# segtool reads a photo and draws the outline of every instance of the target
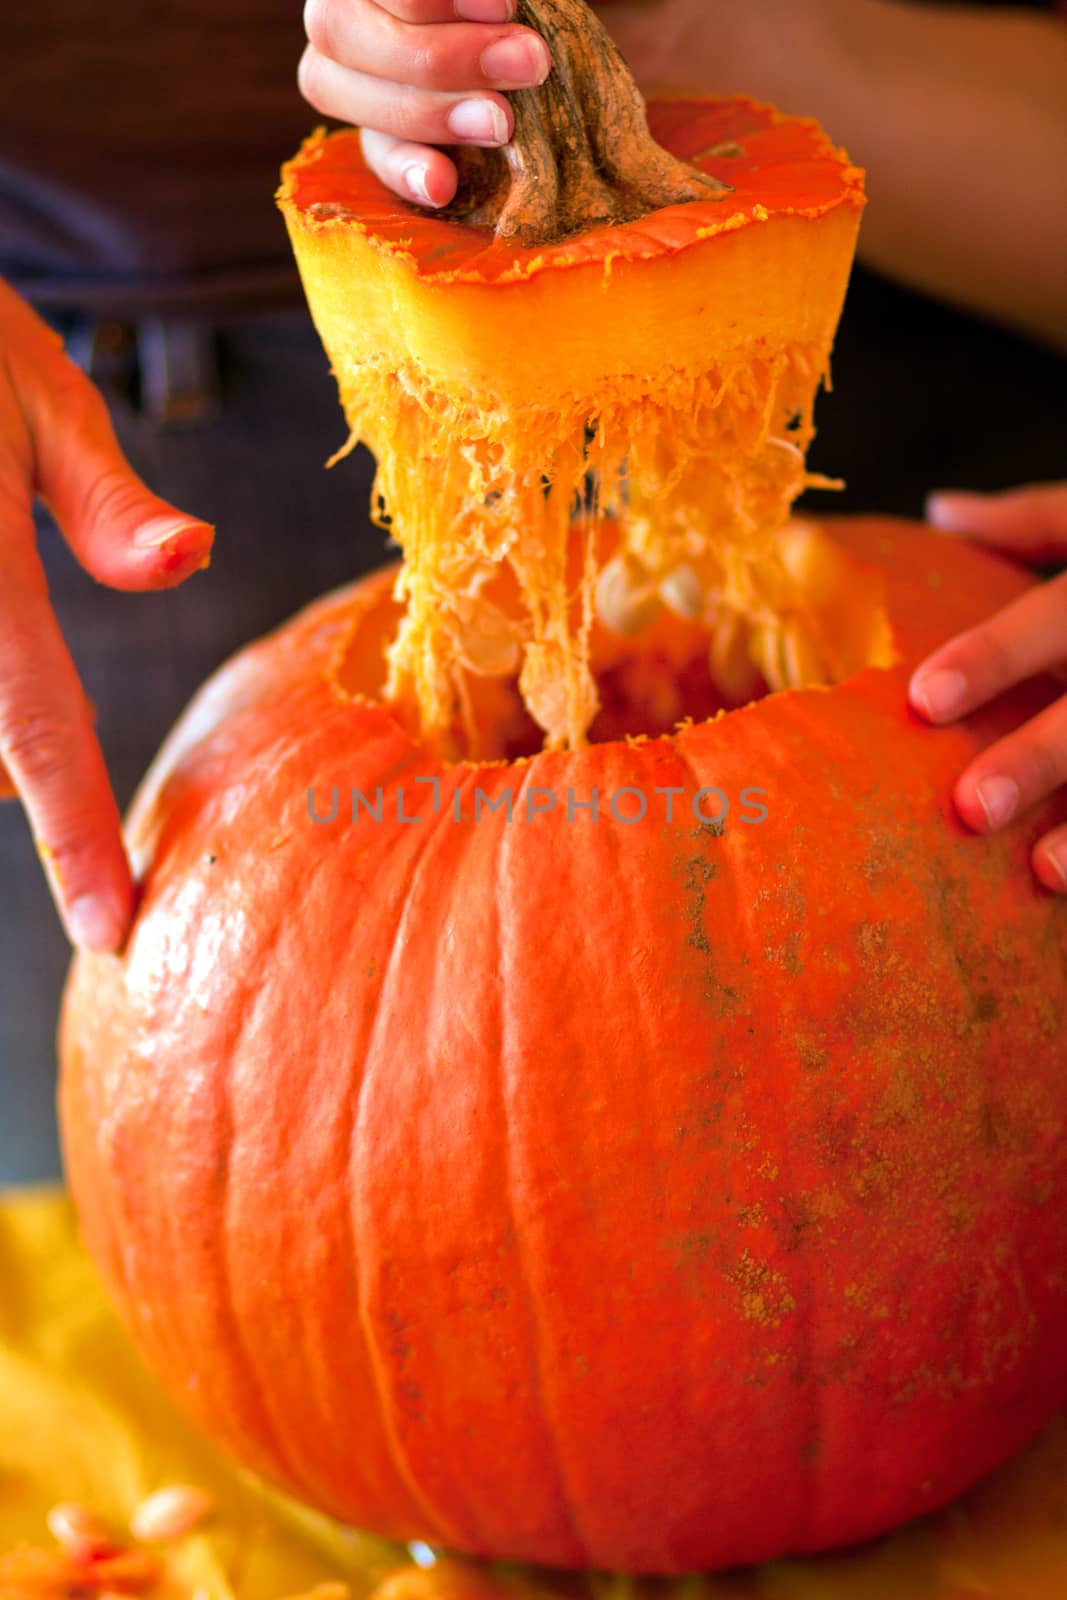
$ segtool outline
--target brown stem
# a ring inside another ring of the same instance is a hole
[[[450,150],[461,176],[455,200],[435,214],[468,224],[493,226],[497,238],[529,247],[548,245],[595,228],[633,222],[664,206],[723,196],[729,187],[668,153],[650,136],[643,98],[617,46],[586,0],[518,0],[516,20],[535,29],[548,41],[554,66],[543,86],[511,93],[515,127],[511,142],[500,149],[461,147]]]

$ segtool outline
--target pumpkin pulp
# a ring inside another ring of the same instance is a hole
[[[589,744],[639,737],[664,737],[684,722],[701,722],[761,699],[786,680],[801,683],[809,669],[804,652],[816,647],[832,682],[842,682],[868,667],[888,669],[900,659],[900,643],[890,622],[882,575],[814,522],[793,518],[782,532],[778,551],[792,588],[793,609],[789,618],[768,626],[723,609],[711,625],[702,617],[681,616],[663,602],[653,615],[642,616],[639,632],[619,631],[595,617],[589,639],[589,667],[597,687],[598,707],[586,737]],[[350,625],[327,673],[333,688],[343,697],[384,702],[389,669],[388,650],[404,615],[402,603],[378,585],[373,604],[353,608]],[[543,735],[523,701],[515,678],[480,676],[471,681],[468,703],[470,730],[464,759],[475,763],[524,760],[542,749]],[[618,560],[619,530],[610,518],[602,524],[601,540],[609,552],[608,572]],[[571,551],[572,564],[580,558],[577,545]]]

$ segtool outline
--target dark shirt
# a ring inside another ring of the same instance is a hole
[[[123,316],[193,308],[206,313],[256,305],[300,304],[300,289],[282,221],[271,202],[281,162],[320,119],[300,97],[295,76],[303,42],[300,0],[109,0],[36,0],[9,7],[3,24],[4,92],[0,99],[0,273],[37,304]]]

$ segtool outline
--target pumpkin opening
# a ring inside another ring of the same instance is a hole
[[[818,525],[797,519],[787,524],[778,541],[783,569],[790,581],[789,606],[758,620],[701,591],[691,568],[677,569],[658,588],[633,576],[614,521],[603,523],[602,543],[610,552],[597,583],[598,609],[589,634],[589,661],[599,706],[587,734],[588,743],[668,735],[683,721],[699,722],[739,708],[774,692],[839,683],[866,667],[889,668],[897,659],[881,577],[835,542]],[[471,678],[466,700],[467,758],[479,761],[513,760],[536,754],[543,746],[543,733],[524,702],[518,671]],[[331,683],[343,695],[382,700],[389,675],[389,651],[404,613],[401,601],[385,592],[378,604],[361,608],[331,673]],[[514,614],[516,590],[501,576],[492,601],[505,620]],[[410,710],[405,724],[415,738],[421,735],[417,714]],[[572,567],[581,543],[571,543]]]

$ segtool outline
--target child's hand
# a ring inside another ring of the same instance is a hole
[[[910,682],[910,700],[916,710],[937,724],[956,720],[1022,680],[1067,662],[1067,571],[1022,596],[986,622],[942,646],[917,669]],[[1067,782],[1067,699],[1066,695],[1035,718],[982,753],[960,777],[954,795],[957,810],[968,825],[981,833],[999,828]],[[932,496],[927,511],[935,526],[1037,561],[1067,560],[1067,484],[1028,487],[993,496],[947,493]],[[1040,881],[1050,890],[1067,894],[1067,825],[1052,829],[1035,847],[1032,866]]]
[[[59,908],[72,940],[97,949],[117,948],[132,913],[133,887],[120,833],[120,820],[93,725],[94,715],[50,605],[47,579],[36,549],[33,503],[37,494],[47,501],[80,564],[99,582],[125,591],[171,588],[207,562],[213,529],[154,496],[133,472],[119,450],[102,396],[63,352],[61,340],[12,289],[0,282],[0,798],[21,796]]]
[[[453,199],[457,182],[456,167],[439,145],[471,144],[491,147],[505,145],[512,136],[513,112],[503,91],[540,85],[552,66],[548,44],[531,28],[508,24],[516,9],[513,0],[309,0],[303,13],[309,42],[299,65],[299,86],[304,96],[319,112],[360,127],[364,158],[381,181],[401,197],[424,205],[441,206]]]

